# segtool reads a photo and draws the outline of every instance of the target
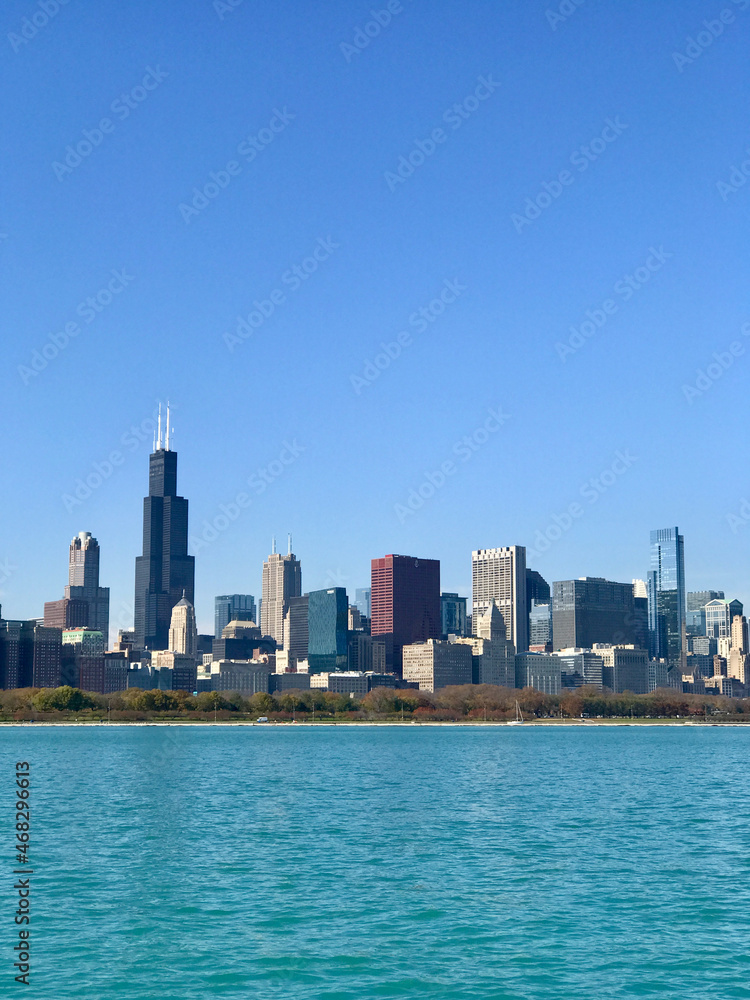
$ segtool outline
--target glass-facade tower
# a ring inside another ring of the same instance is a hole
[[[665,659],[677,664],[682,660],[686,620],[686,600],[684,558],[684,539],[678,527],[655,530],[650,533],[651,565],[648,577],[648,615],[650,654],[653,659]]]
[[[326,672],[346,671],[348,662],[348,600],[345,588],[337,588],[311,592],[308,596],[308,653],[309,673],[314,674]]]
[[[371,588],[357,588],[355,591],[355,599],[354,606],[359,610],[361,614],[369,619],[371,616]]]
[[[235,594],[215,596],[215,637],[219,639],[222,637],[222,630],[232,620],[251,621],[257,624],[255,599],[253,595],[245,594]]]
[[[447,639],[448,635],[452,634],[464,638],[467,634],[467,597],[461,597],[456,593],[441,593],[441,634],[443,639]]]

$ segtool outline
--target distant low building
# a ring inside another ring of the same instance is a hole
[[[232,621],[222,631],[221,636],[214,639],[212,645],[212,653],[214,660],[250,660],[262,653],[273,653],[276,649],[276,642],[271,636],[263,635],[260,628],[254,626],[252,622]]]
[[[594,644],[592,650],[603,660],[603,673],[602,678],[604,687],[616,693],[631,692],[635,694],[644,694],[649,692],[649,667],[648,652],[633,645]]]
[[[209,678],[211,685],[210,690],[237,692],[245,695],[263,692],[268,693],[270,688],[270,676],[272,672],[270,665],[266,662],[247,660],[215,660],[209,665],[202,665],[198,668],[196,680],[204,682]]]
[[[457,638],[451,641],[469,646],[472,651],[472,684],[489,684],[510,688],[515,688],[515,653],[513,643],[504,638],[496,638],[492,639],[476,637],[469,638]],[[498,616],[501,622],[503,618],[498,611]]]
[[[308,673],[291,673],[269,673],[269,693],[277,693],[292,690],[309,690],[311,686],[311,675]]]
[[[549,695],[558,695],[561,691],[561,664],[559,658],[551,654],[526,652],[515,655],[515,670],[516,688],[530,687],[542,693]]]
[[[687,673],[682,675],[682,687],[683,693],[694,694],[706,694],[705,682],[705,678],[698,674]]]
[[[86,691],[104,693],[105,669],[105,637],[101,631],[85,628],[76,628],[62,630],[62,647],[63,661],[61,673],[65,673],[70,679],[76,681],[71,685]]]
[[[151,666],[150,662],[137,661],[129,664],[127,679],[127,688],[137,688],[143,690],[171,690],[171,671],[165,667],[163,671]]]
[[[430,638],[427,642],[403,646],[403,680],[418,682],[420,690],[433,692],[447,686],[472,684],[472,646],[459,642],[447,642]]]
[[[329,672],[327,676],[328,677],[327,690],[331,693],[364,695],[369,691],[367,674],[363,672],[347,672]]]
[[[601,689],[603,685],[604,662],[602,657],[592,650],[574,648],[557,651],[555,654],[561,663],[561,683],[563,688],[575,688],[585,686],[591,686]]]
[[[669,687],[669,666],[666,660],[654,660],[652,659],[648,661],[648,692],[650,693],[658,689],[663,689]]]
[[[394,674],[373,671],[365,673],[367,681],[368,692],[378,688],[386,688],[395,689],[407,686],[405,682]]]
[[[104,694],[108,694],[120,692],[126,690],[128,686],[129,663],[125,652],[105,652]]]
[[[153,667],[162,671],[170,671],[171,687],[160,685],[162,689],[192,691],[196,690],[197,668],[194,656],[187,654],[167,650],[152,652],[151,662]]]
[[[708,694],[719,695],[731,698],[738,698],[745,697],[746,693],[746,688],[737,678],[718,676],[704,679],[705,692]]]

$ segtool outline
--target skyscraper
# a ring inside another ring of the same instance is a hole
[[[587,577],[575,580],[559,581],[553,583],[552,632],[553,643],[556,650],[576,648],[590,649],[594,643],[611,643],[631,645],[639,645],[639,635],[634,603],[634,589],[632,583],[618,583],[599,578]]]
[[[627,645],[596,644],[593,650],[603,661],[602,681],[604,686],[617,693],[629,691],[635,694],[644,694],[649,692],[649,667],[647,651]]]
[[[649,638],[651,656],[655,659],[666,659],[676,664],[683,659],[686,618],[686,602],[684,556],[684,540],[677,527],[655,530],[650,533],[651,553],[651,567],[647,579],[648,591]]]
[[[472,552],[472,570],[473,592],[472,617],[473,627],[476,631],[478,620],[485,615],[492,603],[496,604],[503,616],[506,628],[506,638],[513,642],[517,652],[525,652],[528,648],[528,613],[526,593],[526,549],[522,546],[510,546],[500,548],[479,550]]]
[[[486,613],[475,621],[475,633],[477,637],[488,640],[494,641],[502,639],[507,639],[507,628],[504,618],[497,605],[493,602],[489,607]]]
[[[727,675],[740,680],[743,684],[747,685],[750,672],[750,657],[748,653],[750,644],[748,632],[748,621],[744,615],[739,614],[734,616],[731,626],[731,646],[727,666]]]
[[[461,597],[456,593],[442,593],[440,598],[441,606],[441,633],[443,639],[447,639],[448,635],[463,637],[467,635],[467,597]]]
[[[746,616],[739,614],[734,616],[731,627],[731,647],[745,653],[750,652],[750,642],[748,636],[748,622]]]
[[[687,592],[687,602],[686,607],[688,612],[704,608],[709,601],[719,599],[724,599],[725,595],[724,591],[712,590],[694,592]]]
[[[357,607],[361,614],[362,615],[369,619],[371,615],[371,588],[357,588],[355,591],[355,597],[354,606]]]
[[[197,630],[194,607],[183,594],[183,598],[173,607],[172,612],[169,633],[168,650],[197,659]]]
[[[308,609],[309,595],[303,595],[288,598],[284,622],[283,649],[298,660],[305,660],[308,655],[309,632]]]
[[[22,687],[53,688],[61,685],[61,676],[62,629],[54,627],[48,627],[31,620],[22,623],[20,638],[20,686]]]
[[[163,650],[167,648],[172,609],[184,594],[192,604],[194,600],[194,557],[188,554],[188,500],[177,495],[177,453],[170,449],[169,409],[167,410],[166,437],[162,445],[161,414],[155,451],[149,457],[149,494],[144,500],[143,527],[143,555],[136,558],[135,587],[135,632],[136,646],[141,649]]]
[[[98,542],[89,532],[81,531],[71,541],[69,552],[69,575],[68,584],[64,589],[64,596],[61,600],[44,603],[44,626],[57,628],[86,627],[101,631],[107,641],[109,626],[109,609],[110,595],[109,588],[99,587],[100,550]]]
[[[493,602],[486,615],[478,620],[475,637],[456,639],[456,642],[471,645],[473,658],[472,671],[472,682],[478,684],[492,684],[510,688],[515,687],[515,647],[506,637],[506,629],[503,617],[497,606]]]
[[[308,596],[308,654],[309,672],[313,674],[348,670],[348,600],[345,588],[337,587],[326,590],[312,591]]]
[[[552,601],[539,602],[532,598],[529,619],[529,641],[530,651],[541,652],[551,652],[553,647],[552,612]]]
[[[290,598],[301,596],[301,563],[292,552],[290,535],[287,555],[281,555],[276,552],[274,539],[273,551],[263,566],[261,617],[260,627],[263,634],[273,637],[281,648],[284,638],[284,621]]]
[[[231,621],[243,620],[257,623],[255,599],[253,595],[247,594],[235,594],[231,595],[224,595],[215,597],[215,637],[220,639],[223,628]]]
[[[392,554],[371,561],[371,636],[382,636],[386,646],[387,669],[402,674],[402,646],[439,638],[441,632],[440,609],[440,560],[424,559]]]
[[[0,688],[7,690],[20,687],[21,674],[20,667],[20,649],[21,631],[23,623],[19,621],[3,619],[0,611]]]
[[[744,611],[743,604],[737,600],[730,601],[723,599],[709,600],[704,609],[705,615],[705,633],[707,637],[719,640],[729,638],[732,633],[732,624],[736,616],[742,616]]]
[[[527,569],[526,570],[526,587],[527,609],[530,614],[532,601],[536,601],[538,604],[551,602],[551,591],[549,583],[544,579],[538,571]]]
[[[61,683],[61,629],[40,625],[37,620],[17,621],[5,621],[0,615],[0,688],[5,689],[32,687],[58,687]]]
[[[725,596],[724,591],[707,590],[696,592],[687,592],[686,615],[687,630],[691,635],[706,636],[706,616],[705,605],[714,600],[723,600]]]

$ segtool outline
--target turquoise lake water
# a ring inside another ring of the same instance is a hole
[[[144,727],[0,728],[0,755],[7,793],[1,816],[5,887],[11,886],[14,762],[29,759],[32,771],[32,987],[14,984],[12,909],[4,893],[2,995],[61,998],[226,998],[359,1000],[391,998],[702,998],[749,997],[750,813],[747,777],[750,729],[705,727],[541,728]]]

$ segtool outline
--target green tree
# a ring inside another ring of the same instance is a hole
[[[95,705],[93,697],[76,688],[67,685],[53,689],[42,689],[35,694],[32,700],[33,707],[40,711],[66,711],[77,712]]]
[[[203,712],[210,712],[228,709],[230,705],[219,692],[212,691],[210,692],[202,692],[195,698],[196,710]]]
[[[270,694],[265,692],[258,692],[249,699],[249,709],[251,713],[260,716],[265,716],[276,711],[277,707],[276,703]]]

